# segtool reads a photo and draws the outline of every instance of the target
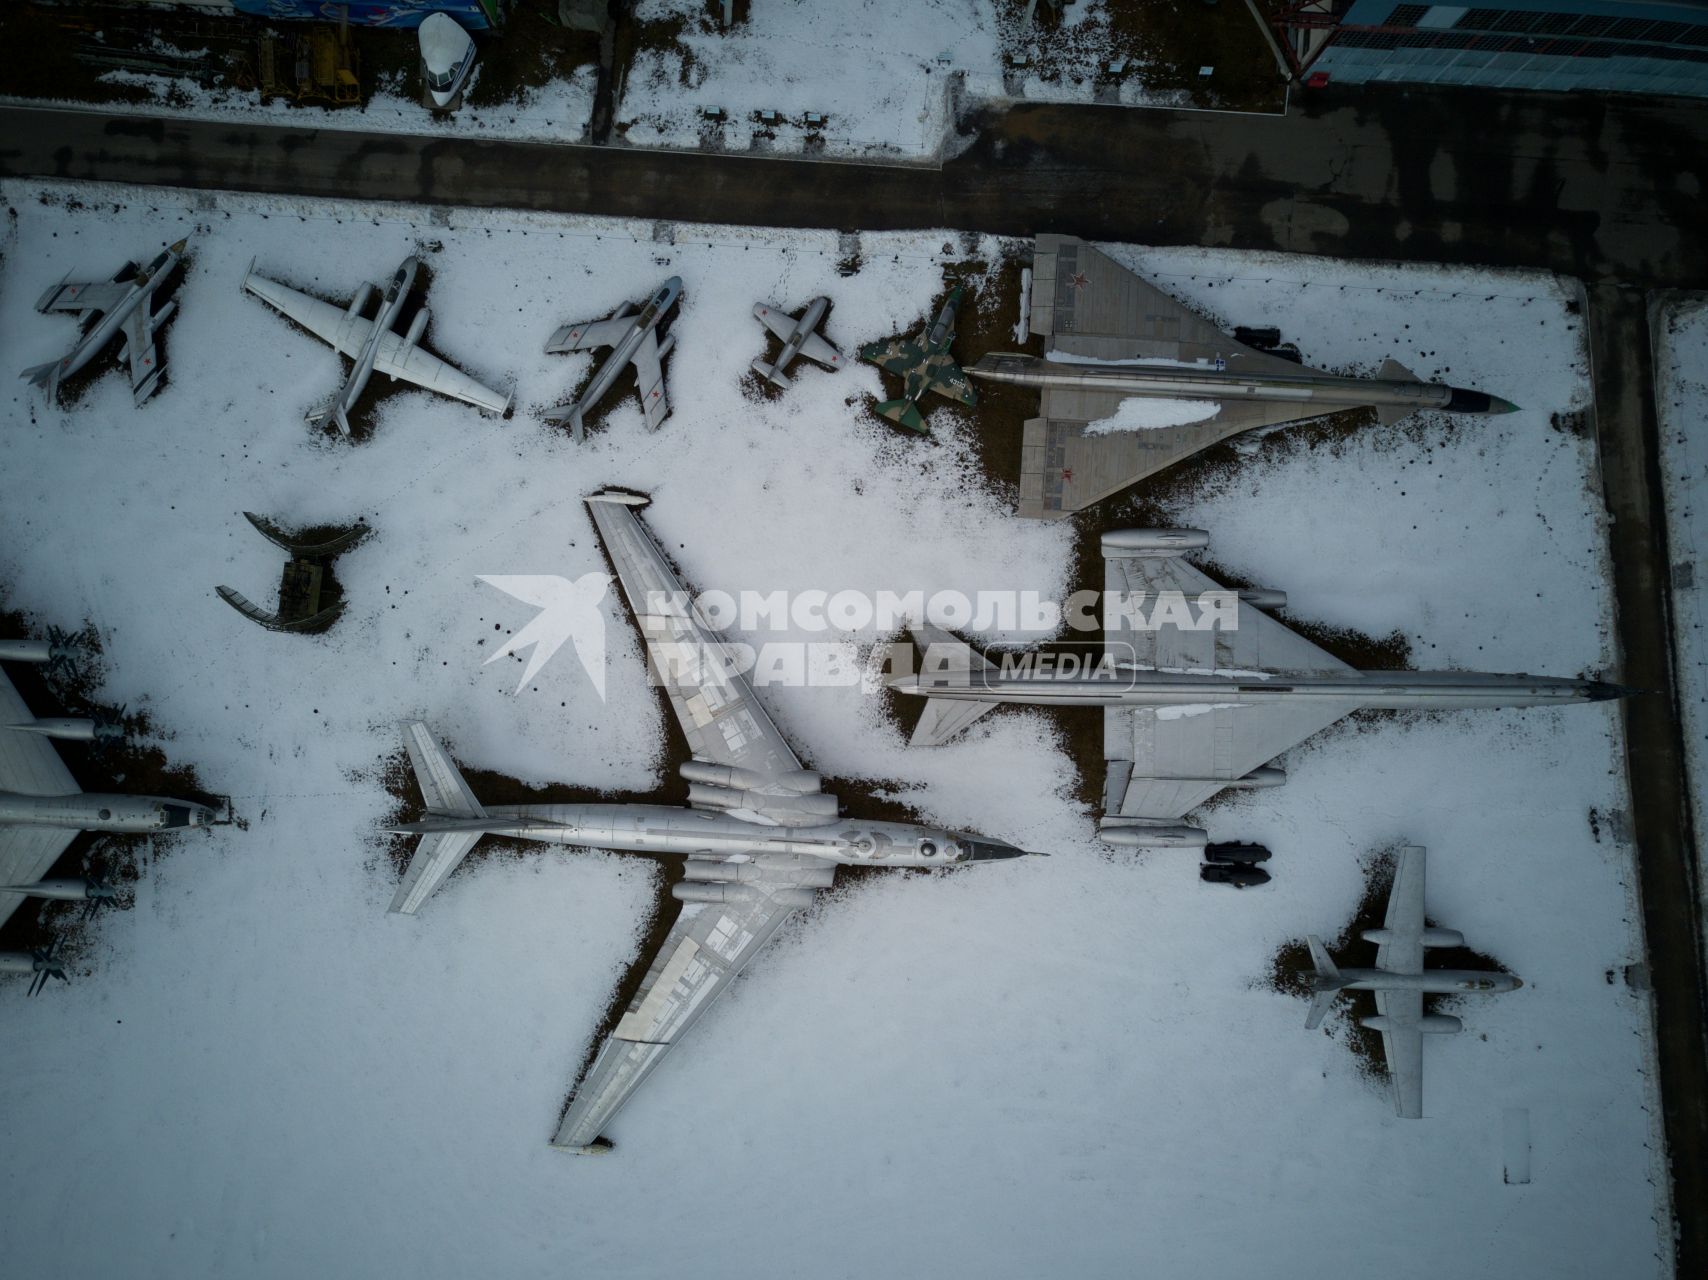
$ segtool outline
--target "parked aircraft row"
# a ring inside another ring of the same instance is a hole
[[[393,829],[421,836],[390,910],[413,915],[485,835],[682,857],[678,918],[650,957],[644,982],[578,1082],[553,1143],[581,1153],[610,1149],[605,1130],[624,1103],[794,912],[814,902],[841,865],[935,867],[1020,858],[1025,850],[973,833],[850,818],[787,744],[734,661],[679,662],[682,651],[725,655],[723,641],[696,609],[650,612],[690,597],[636,511],[647,499],[605,490],[586,502],[689,748],[687,808],[621,804],[495,806],[481,803],[423,722],[406,724],[403,739],[424,799],[424,819]],[[1357,672],[1269,615],[1287,602],[1279,590],[1228,591],[1185,559],[1209,544],[1202,530],[1123,529],[1103,534],[1105,636],[1129,657],[1071,678],[1014,671],[922,620],[914,630],[926,673],[896,679],[897,691],[924,699],[913,745],[942,746],[1001,703],[1103,707],[1106,769],[1100,836],[1118,848],[1205,847],[1206,833],[1185,818],[1221,789],[1280,786],[1276,757],[1343,716],[1366,707],[1470,708],[1545,705],[1618,697],[1626,691],[1591,679],[1447,672]],[[1020,515],[1064,517],[1228,436],[1352,406],[1371,406],[1384,423],[1418,408],[1489,414],[1514,407],[1493,395],[1423,382],[1392,360],[1371,380],[1303,368],[1269,335],[1228,336],[1092,246],[1066,236],[1038,236],[1025,315],[1045,354],[992,353],[963,370],[951,355],[964,289],[957,285],[919,334],[862,346],[859,357],[902,379],[902,395],[877,405],[880,416],[916,432],[928,430],[920,405],[929,393],[976,408],[975,379],[1038,388],[1041,413],[1024,427]],[[10,685],[0,676],[0,913],[26,895],[55,896],[44,876],[78,829],[128,830],[212,822],[211,810],[171,800],[81,796]],[[1423,924],[1423,850],[1402,853],[1374,970],[1339,969],[1313,936],[1315,1027],[1340,989],[1375,989],[1399,1115],[1421,1115],[1421,1035],[1458,1029],[1456,1020],[1422,1012],[1425,991],[1510,990],[1518,981],[1501,975],[1424,972],[1423,949],[1458,944],[1458,935]],[[249,271],[242,287],[351,359],[341,391],[310,418],[350,431],[349,412],[376,371],[502,414],[512,401],[422,349],[429,313],[423,305],[402,334],[397,328],[420,264],[408,257],[383,289],[368,284],[342,309]],[[678,277],[607,318],[562,326],[545,345],[549,353],[610,349],[579,396],[546,412],[583,439],[586,416],[630,365],[649,430],[670,413],[663,366],[675,340],[660,327],[683,294]],[[61,284],[39,306],[94,318],[66,359],[25,372],[51,395],[123,328],[138,404],[159,384],[154,296],[185,250],[181,241],[149,265],[106,284]],[[846,360],[819,332],[831,303],[816,297],[798,315],[761,301],[753,315],[783,346],[775,360],[753,360],[753,374],[782,390],[797,356],[837,371]],[[1134,399],[1196,405],[1178,424],[1093,431]],[[1140,625],[1117,601],[1176,599],[1183,609]],[[52,955],[0,957],[46,981]],[[50,649],[13,644],[0,658],[46,662]],[[1201,625],[1213,606],[1227,625]]]
[[[916,335],[866,344],[859,358],[902,380],[902,395],[875,405],[879,416],[922,435],[929,430],[919,404],[930,393],[973,409],[979,402],[974,380],[1038,388],[1041,415],[1024,422],[1018,514],[1027,518],[1060,519],[1231,436],[1350,408],[1371,407],[1383,424],[1424,408],[1468,414],[1504,413],[1516,406],[1486,393],[1422,381],[1396,360],[1387,360],[1374,378],[1347,377],[1305,367],[1275,333],[1229,336],[1096,248],[1071,236],[1037,236],[1028,298],[1022,301],[1029,332],[1043,336],[1046,353],[991,352],[964,370],[951,355],[965,287],[954,286],[931,324]],[[503,416],[514,395],[487,387],[422,347],[431,312],[422,304],[402,334],[396,330],[421,263],[412,254],[385,285],[365,284],[343,309],[249,270],[242,287],[352,361],[338,395],[307,417],[317,426],[329,419],[348,436],[350,411],[376,371]],[[62,283],[41,298],[38,311],[77,313],[86,324],[83,335],[64,359],[28,369],[21,374],[54,399],[61,381],[87,365],[121,329],[138,405],[158,389],[162,367],[153,334],[176,306],[171,300],[155,312],[152,300],[185,253],[180,240],[142,270],[130,264],[107,283]],[[626,303],[609,317],[563,325],[545,343],[549,354],[610,349],[579,396],[546,410],[547,421],[569,425],[578,443],[585,436],[585,418],[631,365],[647,429],[656,430],[670,412],[663,365],[676,340],[658,334],[683,292],[683,280],[672,276],[641,304]],[[811,299],[798,318],[769,302],[756,303],[753,315],[785,345],[774,363],[754,359],[752,372],[781,389],[791,385],[783,372],[798,355],[836,371],[846,361],[819,333],[830,299]],[[1100,429],[1129,400],[1148,399],[1191,408],[1178,423],[1148,423],[1142,430]]]

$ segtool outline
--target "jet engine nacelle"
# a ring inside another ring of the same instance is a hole
[[[15,730],[33,733],[58,740],[92,742],[98,739],[125,736],[121,725],[85,718],[70,718],[60,717],[40,719],[7,727]]]
[[[1184,824],[1148,823],[1123,823],[1117,826],[1106,823],[1100,828],[1099,835],[1106,843],[1123,848],[1203,848],[1207,843],[1207,834],[1204,830]]]
[[[792,907],[809,907],[815,899],[815,891],[805,888],[781,888],[765,892],[752,885],[720,883],[699,883],[683,881],[672,886],[672,896],[683,903],[732,903],[749,902],[765,896],[782,905]]]
[[[1416,1027],[1423,1034],[1448,1034],[1460,1032],[1462,1028],[1462,1021],[1455,1016],[1440,1014],[1431,1014],[1422,1016]],[[1379,1032],[1394,1029],[1391,1018],[1383,1015],[1377,1015],[1360,1019],[1362,1026]]]
[[[766,795],[767,818],[786,826],[814,826],[835,818],[839,812],[839,803],[836,796],[817,792],[804,794],[788,792],[780,796]],[[754,791],[694,782],[689,785],[689,802],[692,806],[733,811],[752,808],[754,796],[762,794]]]
[[[1286,607],[1288,598],[1284,590],[1268,588],[1240,589],[1237,593],[1240,602],[1259,608],[1268,609],[1282,609]]]
[[[753,790],[769,782],[782,791],[804,795],[818,792],[822,783],[821,775],[811,770],[796,770],[780,775],[774,779],[739,766],[717,764],[692,758],[679,767],[680,776],[692,783],[696,782],[718,787],[739,790]]]
[[[1129,529],[1105,533],[1100,540],[1103,556],[1140,555],[1163,557],[1177,556],[1187,551],[1205,548],[1209,542],[1209,535],[1206,531],[1194,529]]]
[[[767,878],[767,869],[759,863],[751,861],[742,862],[726,861],[691,857],[685,861],[683,869],[684,881],[703,883],[746,883]],[[836,867],[827,864],[795,867],[788,876],[801,886],[827,889],[834,884]]]
[[[1464,945],[1463,934],[1456,930],[1441,928],[1427,928],[1421,934],[1422,945],[1426,948],[1455,947]],[[1361,931],[1361,936],[1364,940],[1379,945],[1385,945],[1394,939],[1395,935],[1384,927]]]
[[[676,341],[676,335],[673,331],[660,345],[658,353],[658,359],[662,362],[666,356],[670,353],[674,346]]]
[[[370,283],[364,283],[357,291],[346,311],[346,316],[353,319],[361,314],[375,294],[375,287]]]
[[[423,305],[412,320],[403,340],[403,345],[406,350],[415,346],[424,334],[430,319],[430,309]]]
[[[1286,783],[1286,775],[1283,769],[1272,766],[1261,766],[1227,784],[1230,789],[1251,789],[1275,787]]]

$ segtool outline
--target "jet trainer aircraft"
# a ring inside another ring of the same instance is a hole
[[[680,771],[689,784],[689,808],[645,804],[482,806],[423,723],[405,725],[405,743],[428,810],[426,820],[392,829],[422,835],[390,910],[412,915],[485,833],[558,844],[681,856],[685,872],[671,893],[684,906],[651,961],[641,987],[575,1089],[552,1144],[585,1155],[611,1148],[602,1132],[626,1100],[790,917],[833,884],[837,865],[939,867],[1024,856],[1022,850],[987,838],[928,826],[840,817],[838,798],[821,790],[821,776],[803,768],[730,655],[682,587],[665,556],[632,510],[646,500],[610,491],[588,498],[592,517],[643,633],[651,676],[664,688],[693,755]]]
[[[282,284],[253,274],[253,262],[243,281],[243,288],[353,360],[346,382],[330,403],[308,414],[307,421],[318,426],[331,416],[345,436],[351,432],[348,416],[375,370],[476,406],[500,417],[510,408],[511,395],[491,390],[419,346],[431,316],[428,306],[421,306],[405,334],[399,335],[393,327],[405,303],[420,263],[413,255],[404,260],[382,293],[375,316],[365,319],[362,314],[378,289],[374,284],[364,284],[344,310]]]
[[[164,367],[156,347],[155,332],[176,309],[176,299],[169,300],[156,312],[153,307],[153,295],[164,285],[183,256],[187,240],[181,240],[168,247],[142,269],[130,262],[108,282],[63,282],[48,290],[35,305],[39,313],[73,313],[85,320],[87,327],[73,349],[62,359],[25,369],[19,376],[44,390],[50,403],[57,399],[60,383],[86,366],[121,329],[124,335],[119,357],[128,363],[134,404],[140,406],[158,389]]]
[[[1362,1025],[1381,1033],[1397,1114],[1403,1118],[1421,1118],[1423,1035],[1460,1032],[1464,1027],[1457,1016],[1423,1013],[1424,994],[1504,993],[1523,987],[1519,978],[1500,972],[1423,969],[1425,948],[1463,946],[1464,938],[1457,930],[1425,927],[1425,848],[1411,845],[1401,851],[1382,929],[1363,931],[1362,938],[1379,944],[1375,968],[1337,968],[1317,935],[1307,937],[1315,971],[1312,987],[1314,997],[1305,1028],[1316,1029],[1342,990],[1374,991],[1378,1016],[1360,1019]]]
[[[1106,775],[1100,836],[1119,846],[1203,846],[1206,833],[1178,820],[1222,789],[1280,786],[1286,775],[1267,762],[1355,710],[1381,708],[1443,709],[1548,705],[1622,697],[1630,691],[1596,680],[1482,673],[1354,670],[1262,611],[1286,606],[1285,593],[1272,590],[1228,591],[1183,559],[1183,553],[1209,544],[1203,530],[1140,530],[1103,535],[1105,659],[1088,673],[1049,670],[1032,655],[1007,655],[999,667],[943,631],[916,626],[928,654],[922,674],[895,677],[893,687],[928,699],[912,740],[916,746],[943,743],[1000,703],[1104,706]]]
[[[955,337],[955,320],[964,295],[964,287],[954,286],[931,327],[912,339],[898,338],[866,345],[859,353],[861,359],[904,379],[903,397],[876,405],[879,415],[919,433],[926,434],[928,427],[916,404],[928,390],[972,408],[977,405],[977,393],[949,352]]]
[[[790,381],[783,372],[798,354],[832,369],[840,369],[845,361],[842,354],[816,332],[829,306],[828,298],[820,297],[812,300],[798,319],[791,317],[781,309],[765,302],[755,303],[753,315],[785,345],[773,365],[756,358],[752,363],[752,371],[780,388],[788,388]]]
[[[73,899],[108,897],[102,886],[76,881],[42,878],[81,831],[144,833],[211,825],[224,821],[219,811],[192,801],[157,797],[82,792],[51,744],[52,738],[89,741],[104,735],[101,721],[34,718],[6,674],[0,668],[0,924],[10,917],[26,898]],[[46,641],[0,639],[0,660],[44,664],[66,656],[65,649]],[[23,967],[17,956],[0,955],[0,971],[43,972]]]
[[[673,332],[660,345],[657,335],[658,325],[680,298],[683,286],[680,277],[670,277],[636,314],[633,303],[625,303],[609,319],[566,325],[556,330],[544,348],[547,353],[559,354],[604,347],[613,349],[577,400],[554,406],[544,415],[548,421],[571,424],[574,441],[581,442],[585,434],[584,415],[592,410],[628,364],[634,364],[638,391],[648,430],[655,430],[670,411],[663,380],[662,362],[676,343]]]
[[[989,353],[967,371],[979,379],[1040,388],[1040,415],[1024,422],[1019,516],[1054,520],[1091,505],[1201,450],[1242,432],[1361,406],[1374,406],[1379,422],[1390,423],[1421,409],[1478,414],[1513,412],[1516,405],[1485,393],[1421,381],[1396,360],[1387,360],[1374,379],[1330,375],[1235,339],[1095,248],[1070,236],[1042,235],[1036,237],[1029,325],[1046,339],[1047,358],[1013,353]],[[1117,414],[1124,402],[1133,397],[1155,397],[1178,415],[1174,423],[1094,433],[1087,427]]]

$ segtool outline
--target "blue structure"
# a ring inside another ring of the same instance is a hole
[[[1393,0],[1354,0],[1331,18],[1305,22],[1303,6],[1278,22],[1296,29],[1307,25],[1328,38],[1307,65],[1339,82],[1397,81],[1560,91],[1581,90],[1708,97],[1708,0],[1500,0],[1499,5],[1398,3]]]
[[[259,17],[275,20],[304,20],[336,22],[346,17],[350,25],[413,29],[432,13],[445,12],[466,29],[473,31],[498,26],[498,0],[232,0],[236,10]]]

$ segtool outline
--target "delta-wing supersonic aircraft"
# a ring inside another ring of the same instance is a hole
[[[674,332],[661,344],[658,340],[658,325],[679,300],[683,286],[680,277],[670,277],[637,312],[633,303],[624,303],[614,315],[603,320],[566,325],[555,331],[545,347],[546,353],[561,354],[606,347],[612,350],[576,401],[562,403],[546,411],[546,420],[571,425],[574,441],[583,441],[585,433],[584,418],[614,383],[627,364],[635,365],[637,388],[648,430],[656,430],[670,410],[665,390],[662,363],[675,344]]]
[[[1379,943],[1375,968],[1337,968],[1317,935],[1307,937],[1315,971],[1312,986],[1314,997],[1305,1028],[1316,1029],[1342,990],[1369,990],[1374,992],[1378,1015],[1360,1020],[1362,1025],[1381,1033],[1397,1114],[1404,1119],[1422,1117],[1422,1047],[1424,1034],[1457,1033],[1463,1029],[1461,1019],[1447,1014],[1424,1014],[1422,1001],[1425,994],[1462,995],[1508,992],[1522,987],[1522,981],[1513,975],[1492,971],[1424,970],[1423,960],[1425,948],[1463,946],[1464,938],[1457,930],[1425,927],[1425,848],[1409,845],[1401,851],[1382,929],[1364,931],[1364,940]]]
[[[995,664],[945,632],[924,626],[914,628],[927,650],[922,671],[891,680],[896,689],[928,698],[913,738],[914,745],[940,745],[1000,703],[1104,706],[1106,775],[1101,836],[1120,846],[1203,846],[1206,833],[1178,820],[1223,789],[1279,786],[1286,776],[1267,762],[1352,712],[1374,708],[1435,710],[1563,704],[1625,696],[1629,691],[1599,680],[1447,671],[1356,671],[1262,611],[1286,606],[1285,593],[1272,590],[1230,591],[1181,558],[1186,551],[1207,547],[1208,535],[1200,530],[1127,530],[1104,534],[1103,658],[1087,671],[1038,662],[1035,655],[1009,655]]]
[[[1040,234],[1035,241],[1029,328],[1044,337],[1048,354],[989,353],[967,371],[977,379],[1040,388],[1040,416],[1024,422],[1019,516],[1053,520],[1081,510],[1176,462],[1239,433],[1362,406],[1374,407],[1379,421],[1388,424],[1423,408],[1474,414],[1513,412],[1511,402],[1480,392],[1421,381],[1398,361],[1387,360],[1374,378],[1344,377],[1309,368],[1286,358],[1277,333],[1247,338],[1270,343],[1268,351],[1235,339],[1094,247],[1072,237]],[[1148,398],[1161,418],[1127,429],[1090,431],[1135,398]]]
[[[134,404],[141,405],[158,389],[164,367],[155,342],[155,333],[176,309],[176,300],[168,300],[157,312],[152,305],[155,293],[164,285],[183,256],[187,240],[181,240],[166,248],[143,269],[130,262],[108,282],[63,282],[48,290],[37,303],[39,313],[75,313],[87,326],[72,350],[62,359],[22,370],[20,377],[45,390],[48,401],[56,400],[61,382],[87,365],[119,332],[124,334],[119,358],[128,363]]]
[[[393,828],[422,836],[390,910],[413,915],[483,835],[682,857],[684,874],[671,893],[682,906],[632,1001],[579,1082],[552,1144],[585,1155],[610,1149],[603,1132],[622,1105],[787,920],[833,884],[837,865],[940,867],[1024,856],[1021,849],[979,836],[927,826],[841,817],[837,797],[822,791],[820,775],[802,767],[722,643],[687,595],[670,564],[632,509],[645,501],[624,493],[601,493],[588,500],[593,519],[645,638],[649,668],[666,693],[693,755],[680,771],[689,784],[689,808],[644,804],[485,806],[477,799],[424,723],[406,724],[405,742],[427,809],[426,820]]]
[[[310,423],[317,425],[332,417],[343,434],[350,435],[349,414],[375,371],[466,402],[500,417],[510,408],[511,396],[484,386],[420,346],[430,318],[429,307],[422,305],[404,335],[393,328],[402,310],[420,264],[413,255],[404,260],[383,292],[373,317],[362,316],[379,287],[364,283],[345,310],[253,273],[253,262],[242,287],[352,360],[348,378],[332,401],[307,415]]]

